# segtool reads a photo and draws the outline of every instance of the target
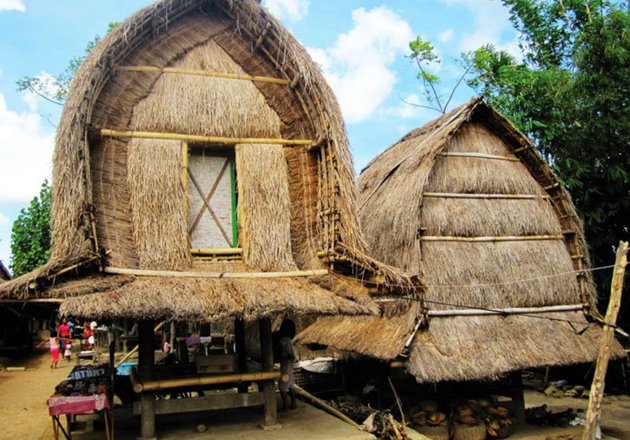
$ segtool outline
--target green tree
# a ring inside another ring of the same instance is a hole
[[[51,200],[51,189],[46,180],[41,187],[39,197],[33,198],[28,207],[21,210],[20,214],[13,224],[11,239],[11,267],[14,277],[35,269],[45,263],[50,256],[51,250],[50,216]]]
[[[520,35],[520,46],[524,55],[522,60],[487,45],[463,56],[473,74],[468,83],[533,139],[537,147],[569,189],[583,221],[595,266],[610,264],[614,259],[614,248],[620,239],[628,240],[630,236],[630,70],[630,15],[628,2],[600,0],[502,0],[510,11],[511,20]],[[608,273],[596,273],[600,292],[607,292]]]
[[[83,54],[72,58],[63,72],[50,78],[39,76],[25,76],[17,81],[17,91],[29,91],[39,96],[48,102],[62,106],[68,93],[71,82],[77,70],[102,37],[96,35],[92,41],[88,42]],[[107,32],[109,32],[119,24],[115,22],[109,23]]]

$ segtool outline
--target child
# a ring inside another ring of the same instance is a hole
[[[50,367],[56,370],[59,359],[59,338],[56,331],[52,329],[51,336],[49,340],[50,349],[52,360]]]
[[[64,357],[68,362],[69,360],[70,362],[72,353],[71,354],[72,343],[69,339],[66,343],[64,353]]]

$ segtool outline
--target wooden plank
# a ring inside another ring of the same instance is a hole
[[[540,236],[504,236],[470,237],[448,236],[423,236],[417,237],[420,241],[463,242],[493,242],[516,241],[552,240],[564,240],[564,235],[542,235]]]
[[[490,154],[471,152],[445,152],[440,154],[440,156],[447,157],[454,157],[475,158],[495,160],[511,161],[516,162],[520,162],[520,159],[516,157],[506,156],[502,156]]]
[[[615,266],[611,286],[610,298],[602,332],[601,342],[594,376],[591,387],[589,402],[586,418],[586,424],[582,439],[585,440],[595,440],[599,421],[604,394],[605,380],[606,373],[610,356],[610,346],[613,340],[617,317],[620,307],[624,280],[625,268],[627,264],[628,242],[621,241],[617,250]]]
[[[184,413],[227,409],[260,406],[264,404],[264,397],[262,392],[254,393],[229,393],[211,394],[203,397],[159,400],[155,402],[155,411],[156,415]],[[135,402],[133,410],[135,415],[141,415],[141,407],[140,402]]]
[[[185,75],[209,77],[238,80],[269,83],[281,85],[288,85],[289,81],[285,79],[263,76],[259,76],[244,74],[204,70],[175,68],[169,67],[145,66],[120,66],[115,70],[130,72],[144,72]]]
[[[470,193],[455,193],[433,192],[426,192],[422,195],[425,197],[440,198],[451,198],[474,199],[550,199],[550,195],[524,194],[492,194]]]
[[[277,144],[289,146],[311,146],[314,141],[301,139],[292,140],[277,138],[239,138],[212,136],[193,135],[172,133],[115,130],[109,129],[101,129],[99,132],[102,137],[126,138],[160,139],[186,141],[196,143],[227,145],[231,148],[236,144]],[[193,147],[196,145],[192,144],[188,147]]]

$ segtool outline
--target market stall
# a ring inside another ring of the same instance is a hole
[[[54,438],[58,440],[60,433],[67,439],[71,439],[73,427],[79,415],[97,414],[102,412],[105,423],[105,434],[107,440],[113,439],[114,421],[112,406],[113,392],[109,366],[106,364],[95,366],[77,366],[69,373],[68,378],[56,386],[55,392],[48,400],[49,413],[52,419]],[[60,419],[61,415],[66,417],[66,423],[65,429]]]

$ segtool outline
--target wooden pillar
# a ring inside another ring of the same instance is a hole
[[[585,430],[582,439],[585,440],[594,440],[596,437],[597,429],[599,422],[604,395],[606,373],[610,356],[610,347],[614,337],[616,322],[621,303],[622,293],[624,280],[625,268],[627,264],[628,242],[620,241],[617,251],[616,259],[611,286],[610,297],[606,315],[604,321],[599,351],[597,359],[595,372],[590,391],[589,404],[587,409]]]
[[[139,321],[139,372],[141,381],[150,381],[155,379],[154,368],[154,329],[152,321]],[[156,439],[155,420],[155,398],[153,393],[142,392],[141,397],[141,434],[138,440],[145,440]]]
[[[244,321],[240,319],[236,319],[234,325],[235,342],[236,350],[238,361],[238,365],[239,373],[245,373],[248,371],[247,360],[246,346],[245,333],[245,325]],[[248,382],[239,383],[238,390],[239,393],[247,393],[249,385]]]
[[[270,319],[259,319],[259,325],[261,346],[262,368],[264,372],[273,371],[274,362],[273,355],[272,330]],[[278,425],[277,420],[277,402],[275,390],[275,382],[272,380],[262,382],[264,397],[264,422],[263,427],[274,427]]]
[[[521,371],[512,373],[512,390],[511,394],[514,416],[514,423],[518,426],[523,426],[526,422],[526,415],[525,408],[524,389],[522,379],[522,375]]]

